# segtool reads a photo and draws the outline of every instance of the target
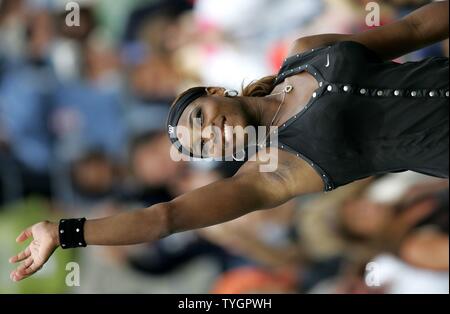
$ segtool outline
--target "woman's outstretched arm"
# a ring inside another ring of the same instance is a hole
[[[390,60],[448,38],[449,36],[449,1],[438,1],[424,6],[418,9],[401,19],[393,23],[356,34],[328,34],[316,35],[300,38],[294,44],[290,54],[302,52],[310,49],[328,45],[341,41],[355,41],[363,44],[375,52],[383,59]]]
[[[180,196],[169,202],[157,204],[148,208],[99,219],[87,220],[85,224],[85,239],[88,245],[127,245],[153,241],[178,232],[205,227],[231,220],[258,209],[271,208],[285,202],[291,197],[281,181],[277,182],[271,177],[275,174],[265,174],[257,172],[246,172],[229,178],[218,181]]]
[[[84,227],[84,237],[87,245],[128,245],[154,241],[174,233],[213,225],[234,219],[254,210],[272,208],[277,206],[300,194],[320,191],[324,187],[320,178],[312,177],[313,171],[303,163],[284,152],[279,152],[278,169],[274,172],[259,172],[259,162],[249,162],[233,177],[216,182],[178,197],[172,201],[155,205],[148,208],[137,210],[99,219],[87,220]],[[10,259],[12,263],[22,262],[20,266],[11,273],[11,279],[16,281],[21,280],[34,273],[42,267],[59,244],[58,225],[50,222],[41,222],[27,229],[17,238],[18,243],[30,238],[34,239],[25,250]]]

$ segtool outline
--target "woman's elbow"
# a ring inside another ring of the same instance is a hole
[[[174,233],[172,214],[173,211],[171,202],[166,202],[162,203],[159,203],[145,209],[146,215],[145,214],[146,225],[151,229],[148,233],[150,238],[152,238],[148,240],[152,240],[164,238]]]
[[[434,42],[446,39],[449,37],[449,20],[448,1],[438,1],[440,2],[435,2],[423,7],[423,11],[420,9],[403,18],[403,22],[407,25],[411,32],[413,37],[421,43],[425,43]]]

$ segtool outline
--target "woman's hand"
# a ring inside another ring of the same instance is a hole
[[[15,263],[22,262],[16,269],[11,272],[10,277],[12,281],[19,281],[33,274],[42,268],[56,248],[59,246],[58,225],[47,221],[44,221],[36,224],[26,229],[17,237],[16,242],[22,242],[31,237],[32,241],[27,247],[26,249],[15,256],[10,258],[9,263]]]

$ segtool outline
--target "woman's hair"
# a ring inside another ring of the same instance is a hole
[[[276,78],[275,74],[270,76],[266,76],[258,80],[253,81],[246,86],[243,85],[241,89],[241,96],[248,97],[263,97],[269,95],[273,90],[275,86],[274,84]],[[182,93],[176,98],[172,104],[172,106],[177,103],[179,99],[180,99],[185,95],[191,92],[192,89],[188,89]]]
[[[253,97],[261,97],[269,95],[273,90],[275,86],[274,84],[275,82],[276,76],[274,75],[270,75],[272,76],[267,76],[260,79],[252,82],[248,85],[244,87],[243,85],[242,88],[242,93],[241,91],[242,96]]]

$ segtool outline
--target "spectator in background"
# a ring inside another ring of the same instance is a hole
[[[133,134],[137,134],[160,129],[164,129],[164,122],[168,113],[168,109],[178,92],[183,79],[174,65],[172,58],[174,49],[169,43],[172,38],[177,38],[178,30],[176,26],[180,15],[191,7],[188,1],[178,0],[176,1],[158,1],[136,7],[129,17],[124,36],[123,53],[123,58],[129,70],[128,75],[128,83],[127,118]]]
[[[176,162],[171,159],[169,154],[170,148],[170,143],[167,143],[166,137],[164,131],[154,131],[152,132],[147,132],[135,137],[132,142],[129,157],[130,170],[135,182],[134,186],[135,188],[130,197],[136,201],[141,201],[145,207],[153,204],[170,200],[174,195],[172,194],[173,190],[171,187],[173,183],[177,181],[184,171],[187,163]]]
[[[2,122],[3,128],[7,135],[6,141],[10,147],[13,156],[21,170],[20,178],[11,178],[11,180],[20,180],[23,186],[25,194],[36,193],[47,196],[51,195],[49,171],[53,156],[53,135],[49,127],[49,120],[55,104],[55,95],[58,84],[49,56],[50,47],[54,34],[54,26],[52,17],[47,11],[31,12],[27,24],[27,54],[23,60],[17,60],[7,66],[0,87],[0,118]]]
[[[74,81],[65,82],[58,93],[57,106],[54,118],[54,127],[57,132],[59,142],[58,146],[62,149],[67,146],[76,148],[75,150],[87,150],[91,147],[95,147],[111,157],[119,159],[124,158],[123,148],[127,143],[125,121],[122,103],[123,97],[123,86],[120,71],[120,64],[116,51],[105,40],[92,36],[84,48],[84,65],[82,78]],[[72,123],[64,123],[68,121]]]
[[[26,48],[26,38],[25,40],[27,24],[26,23],[26,12],[24,0],[4,0],[0,2],[0,42],[2,43],[0,46],[0,60],[3,59],[5,65],[17,62],[25,58],[27,49]]]
[[[164,55],[159,55],[146,53],[137,64],[131,65],[129,73],[129,96],[127,100],[127,122],[129,126],[131,134],[138,134],[163,129],[165,120],[168,112],[170,102],[174,99],[180,80],[180,79],[173,67],[170,58]]]
[[[225,273],[218,279],[211,290],[211,293],[218,294],[254,294],[293,293],[297,293],[295,280],[289,274],[281,273],[275,273],[275,274],[263,269],[257,269],[249,267],[243,267]]]
[[[75,191],[86,199],[92,202],[97,202],[108,197],[113,197],[116,192],[117,183],[121,181],[118,180],[118,169],[109,157],[100,151],[93,151],[87,153],[82,157],[74,162],[71,168],[71,177]]]
[[[448,272],[448,183],[443,180],[435,179],[431,180],[422,175],[406,173],[399,176],[389,175],[374,181],[370,180],[354,183],[329,195],[317,199],[305,205],[303,212],[299,217],[299,232],[302,246],[308,258],[311,262],[306,273],[304,289],[316,292],[327,290],[325,282],[331,283],[330,278],[338,278],[334,287],[342,292],[376,292],[376,290],[368,290],[364,283],[364,270],[367,263],[385,251],[417,267]]]

